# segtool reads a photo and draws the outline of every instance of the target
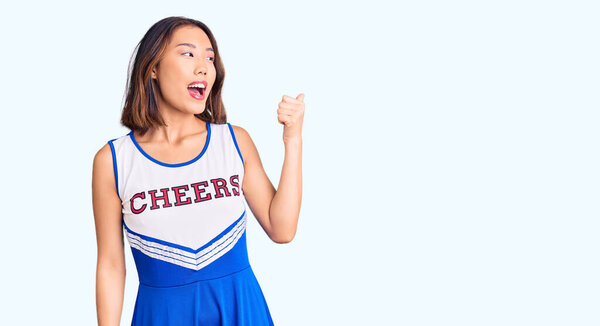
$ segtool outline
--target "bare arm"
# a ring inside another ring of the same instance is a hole
[[[286,242],[290,242],[295,236],[300,211],[302,195],[302,127],[305,107],[304,102],[304,94],[300,93],[296,98],[284,94],[278,106],[277,113],[278,122],[284,126],[283,131],[283,140],[285,148],[285,155],[278,189],[273,199],[269,208],[269,218],[272,229],[281,238]]]
[[[112,157],[110,146],[107,144],[96,153],[93,163],[92,190],[93,208],[97,241],[97,247],[98,251],[96,275],[96,300],[98,325],[103,326],[120,325],[123,301],[125,278],[125,266],[122,221],[121,202],[116,191]]]
[[[286,242],[290,242],[295,236],[301,206],[302,190],[302,171],[301,167],[302,155],[302,139],[285,142],[285,153],[283,165],[278,188],[270,206],[270,217],[271,227],[279,232]]]
[[[287,243],[293,240],[296,233],[301,203],[302,189],[302,175],[301,171],[302,139],[289,140],[285,142],[285,156],[279,184],[276,191],[265,172],[260,159],[259,154],[250,136],[244,128],[232,125],[244,162],[245,167],[244,178],[242,186],[245,197],[251,210],[261,226],[272,240],[277,243]]]

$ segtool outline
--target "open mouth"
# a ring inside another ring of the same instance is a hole
[[[205,89],[203,84],[197,84],[189,86],[188,87],[188,91],[190,95],[194,98],[198,100],[200,100],[204,99]]]

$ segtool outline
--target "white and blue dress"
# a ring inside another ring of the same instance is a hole
[[[274,325],[265,298],[249,262],[246,244],[246,232],[247,214],[241,185],[244,177],[244,162],[230,123],[220,124],[206,122],[207,132],[204,148],[194,159],[183,163],[171,164],[161,162],[147,154],[137,142],[132,132],[110,141],[117,192],[122,202],[123,228],[134,257],[139,280],[139,284],[132,321],[132,325],[173,325]]]

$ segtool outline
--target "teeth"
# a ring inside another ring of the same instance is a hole
[[[205,88],[204,84],[194,84],[196,85],[192,85],[188,86],[188,88],[192,87],[201,88]]]

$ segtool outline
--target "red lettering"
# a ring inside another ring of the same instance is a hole
[[[156,196],[156,194],[157,190],[152,190],[148,191],[151,196],[152,204],[153,205],[149,208],[153,210],[159,208],[158,204],[157,206],[157,201],[159,200],[163,200],[163,208],[173,206],[169,203],[168,194],[169,188],[162,188],[164,189],[160,189],[163,194],[162,196]]]
[[[191,185],[194,189],[195,194],[196,198],[194,202],[197,203],[203,201],[212,199],[211,198],[211,194],[209,192],[205,197],[201,197],[201,193],[205,192],[205,189],[200,189],[199,186],[202,185],[205,187],[209,187],[207,181],[202,181],[204,182],[200,182],[192,184]]]
[[[238,175],[234,175],[230,177],[230,183],[233,187],[234,186],[232,189],[234,195],[239,196],[240,192],[239,191],[240,186],[239,185]],[[237,186],[237,191],[236,189]],[[237,181],[234,181],[235,180]]]
[[[135,209],[134,204],[134,199],[137,198],[145,199],[145,192],[141,192],[136,194],[131,198],[130,202],[130,206],[131,210],[134,214],[138,214],[144,211],[147,206],[147,204],[143,204],[140,209]]]
[[[225,180],[221,178],[216,178],[218,179],[212,179],[210,180],[213,184],[216,193],[215,198],[220,198],[224,196],[221,192],[220,190],[222,189],[225,191],[225,195],[229,197],[231,195],[228,190],[226,186],[226,180]],[[220,183],[222,184],[217,184]]]
[[[186,192],[189,188],[188,185],[184,185],[182,186],[178,186],[170,188],[174,191],[176,200],[175,206],[179,206],[192,203],[190,198],[186,198],[186,200],[185,201],[181,201],[181,197],[185,196],[185,193],[180,193],[180,190],[185,190]]]

